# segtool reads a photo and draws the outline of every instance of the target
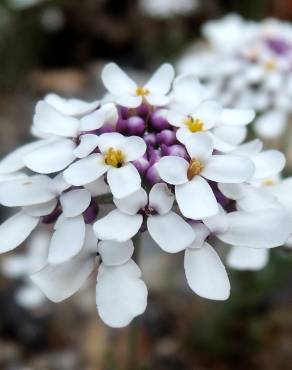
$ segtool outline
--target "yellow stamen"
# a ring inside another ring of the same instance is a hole
[[[272,179],[267,179],[263,181],[263,185],[266,186],[270,186],[274,185],[274,180]]]
[[[203,121],[197,118],[189,117],[185,119],[185,124],[191,132],[197,132],[204,131],[204,125]]]
[[[190,180],[197,175],[202,171],[204,167],[201,162],[195,159],[191,159],[188,169],[187,174],[188,179]]]
[[[272,71],[276,68],[276,64],[275,60],[271,59],[271,60],[266,61],[264,67],[265,65],[265,67],[268,71]]]
[[[139,96],[143,97],[149,94],[150,92],[147,88],[141,87],[137,87],[136,91],[136,95]]]
[[[106,153],[104,157],[104,160],[107,165],[110,165],[118,168],[122,166],[124,161],[124,155],[122,151],[120,150],[116,150],[112,148],[109,148]]]

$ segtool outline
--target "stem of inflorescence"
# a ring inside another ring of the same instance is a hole
[[[141,327],[139,318],[138,317],[133,320],[129,327],[128,338],[128,357],[126,370],[139,370],[139,336]],[[139,233],[134,237],[133,241],[135,249],[133,257],[134,261],[139,264],[141,242],[141,238]]]

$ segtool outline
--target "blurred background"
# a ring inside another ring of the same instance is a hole
[[[0,0],[0,157],[30,138],[29,130],[36,101],[46,94],[53,91],[61,95],[91,100],[101,97],[104,91],[99,78],[101,69],[107,61],[115,61],[132,73],[144,77],[164,61],[175,62],[190,45],[200,38],[200,28],[204,22],[235,12],[249,19],[261,20],[269,16],[292,22],[292,0],[70,0]],[[194,295],[187,286],[183,274],[182,256],[166,256],[148,242],[143,249],[141,265],[150,293],[147,311],[140,319],[140,332],[138,344],[139,369],[152,370],[292,370],[292,255],[288,249],[273,250],[268,266],[260,272],[243,272],[229,271],[232,288],[231,298],[226,302],[215,302],[204,300]],[[17,249],[20,257],[16,260],[1,255],[0,280],[0,370],[102,370],[128,369],[128,329],[110,330],[98,318],[95,307],[94,281],[74,297],[63,303],[52,304],[29,289],[19,269],[25,270],[30,261],[28,257],[21,258],[26,246]],[[1,220],[7,218],[1,209]],[[14,275],[12,280],[13,268],[19,272]]]

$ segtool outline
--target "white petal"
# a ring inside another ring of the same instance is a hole
[[[206,240],[209,235],[210,235],[210,231],[207,226],[206,226],[202,223],[197,223],[193,225],[191,225],[191,226],[196,236],[194,241],[187,247],[190,248],[201,248],[203,244]]]
[[[216,136],[217,140],[221,140],[232,146],[238,145],[242,143],[245,139],[247,135],[247,130],[246,126],[224,126],[220,127],[215,127],[212,131],[215,136]]]
[[[122,212],[117,209],[112,211],[100,220],[96,221],[93,227],[96,235],[98,239],[105,240],[113,240],[119,242],[123,242],[128,240],[132,238],[139,230],[141,226],[144,218],[140,215],[129,215]]]
[[[193,133],[186,127],[181,127],[177,130],[176,135],[177,139],[180,143],[185,144],[185,143],[189,138],[189,137],[193,135]]]
[[[286,127],[287,121],[287,116],[285,112],[279,111],[270,111],[266,113],[265,113],[259,117],[256,121],[254,126],[256,131],[259,136],[265,139],[271,139],[279,137],[283,134]]]
[[[220,119],[221,124],[226,125],[244,125],[248,124],[253,121],[254,117],[255,119],[255,114],[254,110],[248,109],[223,109]]]
[[[131,260],[122,266],[112,267],[103,267],[103,274],[98,276],[96,291],[96,300],[98,312],[102,320],[109,326],[119,328],[127,325],[137,316],[141,314],[145,311],[147,303],[147,288],[144,282],[140,279],[129,276],[127,271],[134,262]]]
[[[98,250],[101,256],[103,264],[107,266],[116,266],[121,265],[125,263],[130,260],[133,254],[134,250],[134,246],[132,241],[128,239],[128,241],[121,243],[113,241],[100,241],[98,245]]]
[[[148,197],[146,191],[142,188],[140,188],[140,189],[128,196],[123,198],[114,198],[113,200],[115,205],[123,212],[131,215],[135,215],[138,211],[144,207],[145,207],[148,202]]]
[[[170,124],[176,127],[184,127],[185,125],[184,121],[188,118],[185,115],[178,112],[176,112],[172,110],[168,111],[167,111],[166,115],[166,119],[168,120]]]
[[[55,109],[50,105],[44,101],[40,101],[36,107],[35,113],[33,121],[35,126],[39,129],[45,133],[59,136],[70,137],[76,137],[78,130],[79,126],[79,122],[76,118],[64,115]]]
[[[78,116],[88,113],[88,112],[92,111],[98,107],[99,103],[98,101],[88,102],[77,99],[67,99],[57,95],[58,94],[49,93],[51,94],[46,95],[44,99],[46,102],[59,111],[65,115]]]
[[[0,174],[12,173],[13,172],[18,171],[24,167],[25,167],[25,165],[23,161],[23,157],[29,153],[35,150],[48,143],[48,140],[39,140],[35,142],[34,142],[24,145],[10,153],[1,160],[0,165]]]
[[[98,139],[97,135],[90,134],[86,134],[81,136],[80,137],[80,142],[78,146],[74,149],[73,154],[78,158],[83,158],[89,155],[94,150],[95,150],[98,145]]]
[[[98,146],[101,152],[102,153],[106,153],[109,148],[117,149],[122,150],[125,145],[127,138],[121,134],[116,132],[111,132],[113,133],[106,133],[102,134],[98,137],[99,141]]]
[[[103,68],[101,77],[104,85],[107,89],[109,91],[114,95],[118,96],[123,95],[132,95],[135,91],[137,87],[136,83],[126,75],[126,74],[119,66],[114,63],[109,63]]]
[[[139,173],[135,166],[130,163],[128,163],[120,168],[113,168],[115,167],[110,168],[107,174],[107,180],[112,193],[115,198],[123,198],[137,191],[141,186],[141,178]]]
[[[218,205],[216,199],[210,186],[201,176],[196,176],[189,182],[185,184],[176,186],[175,190],[175,194],[180,210],[185,217],[192,219],[197,220],[214,215],[218,212]]]
[[[35,217],[39,217],[43,216],[48,215],[56,208],[57,204],[57,199],[54,199],[50,201],[45,203],[29,206],[23,207],[24,212],[30,215]]]
[[[49,144],[38,149],[26,155],[23,160],[26,166],[30,169],[34,171],[39,173],[46,174],[57,172],[62,170],[70,164],[75,158],[73,152],[75,145],[72,140],[63,139]]]
[[[229,225],[227,214],[224,209],[220,206],[219,207],[219,212],[215,215],[210,217],[204,218],[202,220],[204,223],[212,233],[221,233],[226,231]]]
[[[72,190],[68,192],[64,193],[60,196],[60,202],[62,207],[63,213],[65,217],[75,217],[82,214],[89,206],[91,201],[91,196],[90,192],[86,189],[75,189],[77,190]]]
[[[269,257],[269,250],[265,249],[257,249],[242,247],[232,247],[229,253],[228,253],[226,262],[229,267],[239,270],[261,270],[267,265]]]
[[[169,103],[170,99],[168,96],[160,95],[148,94],[145,98],[150,105],[155,105],[153,106],[161,107],[165,106]]]
[[[204,127],[207,129],[214,127],[218,120],[220,116],[222,109],[220,105],[217,102],[213,101],[204,101],[196,108],[192,114],[192,117],[196,119],[196,118],[201,120],[204,124]]]
[[[170,89],[173,79],[175,74],[174,69],[170,64],[163,64],[157,69],[145,86],[146,90],[147,89],[152,93],[159,95],[163,95],[167,94]]]
[[[90,191],[92,197],[95,197],[103,195],[108,194],[110,193],[110,189],[108,185],[105,182],[104,177],[101,177],[96,180],[90,183],[84,185],[85,188]]]
[[[80,120],[80,131],[91,131],[96,130],[100,128],[104,125],[105,120],[105,116],[103,111],[100,107],[100,109],[96,110],[85,116]]]
[[[223,153],[227,153],[233,151],[235,148],[235,146],[223,140],[217,136],[212,132],[208,132],[209,136],[212,138],[214,149],[218,151]]]
[[[161,215],[164,214],[168,213],[171,209],[173,205],[174,201],[174,196],[166,184],[162,183],[156,183],[152,188],[149,194],[149,206],[152,208]]]
[[[58,195],[62,193],[71,187],[71,185],[66,182],[64,178],[63,173],[61,172],[52,179],[49,187],[50,189],[54,194]]]
[[[188,181],[187,174],[188,166],[189,166],[188,162],[184,159],[180,157],[176,156],[166,156],[157,161],[156,168],[161,179],[167,183],[174,185],[184,184]]]
[[[72,185],[78,186],[83,185],[90,183],[94,181],[100,177],[108,170],[109,166],[104,163],[103,155],[99,154],[92,154],[76,162],[69,166],[64,172],[64,177],[66,182]]]
[[[55,198],[55,195],[51,192],[49,188],[51,181],[49,177],[41,175],[37,175],[31,177],[27,179],[23,179],[5,182],[0,184],[0,203],[5,206],[12,207],[22,206],[26,206],[44,203],[48,202]]]
[[[76,257],[62,264],[54,265],[48,265],[38,272],[34,273],[31,277],[32,281],[38,286],[47,297],[49,299],[54,302],[59,302],[68,298],[78,291],[87,279],[93,270],[94,266],[94,258]]]
[[[143,100],[141,96],[133,96],[124,95],[117,97],[115,100],[118,105],[129,108],[136,108],[142,104]]]
[[[240,183],[245,181],[251,178],[254,172],[254,166],[252,162],[249,158],[241,156],[229,155],[213,155],[208,162],[202,171],[201,175],[212,181],[227,183]]]
[[[12,250],[21,244],[31,233],[35,229],[39,222],[39,218],[28,215],[23,212],[20,212],[15,215],[11,217],[1,224],[0,229],[0,253],[3,253]]]
[[[263,179],[271,177],[281,172],[285,165],[286,160],[284,155],[280,152],[276,150],[267,150],[260,153],[256,154],[251,158],[255,166],[255,172],[252,179]]]
[[[204,92],[203,87],[195,76],[191,74],[185,74],[180,76],[179,76],[174,80],[173,85],[173,92],[175,101],[184,102],[187,100],[187,104],[193,107],[198,105],[202,100]]]
[[[57,228],[52,237],[49,249],[48,262],[52,264],[58,264],[63,263],[67,261],[79,253],[84,243],[85,237],[85,225],[84,220],[82,216],[71,218],[65,218],[59,227]]]
[[[137,136],[133,136],[126,138],[121,148],[123,152],[125,155],[125,161],[127,162],[136,160],[144,155],[146,150],[146,145],[145,141],[141,138]]]
[[[230,284],[226,270],[217,253],[208,243],[204,243],[201,249],[187,249],[185,253],[184,266],[187,280],[190,287],[195,293],[204,298],[216,300],[227,300],[230,294]]]
[[[280,208],[264,209],[252,212],[246,212],[240,211],[236,212],[232,212],[227,215],[228,219],[228,228],[225,232],[216,234],[220,240],[232,245],[256,248],[270,248],[283,245],[289,237],[291,229],[291,220],[287,212],[279,207]]]
[[[253,139],[255,140],[250,141],[239,146],[233,151],[234,154],[241,155],[245,155],[250,156],[258,153],[261,152],[261,151],[263,147],[263,143],[262,141],[258,139]]]
[[[148,217],[147,224],[148,230],[151,236],[158,245],[165,251],[171,253],[175,253],[185,249],[187,247],[192,243],[195,237],[195,234],[192,228],[188,223],[184,221],[182,217],[173,212],[168,213],[163,215],[157,215]]]
[[[211,157],[213,150],[213,143],[212,139],[207,133],[199,132],[198,133],[194,133],[188,137],[188,138],[185,143],[186,148],[189,154],[192,159],[196,159],[203,162],[204,163],[207,159]]]

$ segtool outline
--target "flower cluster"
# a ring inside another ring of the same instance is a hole
[[[291,70],[292,66],[292,26],[288,23],[273,19],[269,19],[259,22],[246,21],[236,14],[225,17],[221,20],[207,22],[203,27],[203,34],[211,47],[199,53],[191,51],[181,58],[178,68],[183,72],[191,72],[208,82],[208,88],[206,94],[210,97],[218,99],[224,105],[235,107],[248,107],[253,109],[259,114],[254,127],[258,135],[264,139],[271,139],[280,137],[285,130],[289,115],[291,111],[292,85]]]
[[[108,92],[101,100],[88,103],[78,100],[67,100],[51,93],[37,104],[31,132],[39,139],[8,154],[0,163],[0,203],[7,207],[18,207],[19,211],[0,226],[0,253],[11,251],[24,242],[39,225],[49,225],[51,232],[45,266],[31,275],[32,280],[51,301],[58,302],[71,296],[80,289],[90,275],[97,273],[96,298],[97,309],[102,320],[114,328],[128,325],[134,317],[144,312],[147,301],[147,289],[136,260],[139,239],[148,233],[161,249],[169,253],[184,252],[184,265],[187,282],[195,293],[208,299],[225,300],[230,296],[230,284],[226,270],[212,243],[214,239],[230,245],[236,250],[229,260],[236,260],[236,251],[246,250],[255,252],[283,245],[292,233],[291,211],[281,190],[267,191],[264,186],[281,172],[285,163],[284,155],[274,150],[263,150],[259,139],[243,144],[246,134],[246,127],[255,117],[251,109],[225,109],[215,101],[204,99],[204,89],[192,74],[175,77],[173,66],[164,63],[145,85],[138,85],[115,64],[110,63],[102,70],[102,80]]]

